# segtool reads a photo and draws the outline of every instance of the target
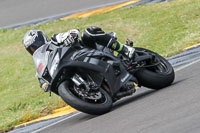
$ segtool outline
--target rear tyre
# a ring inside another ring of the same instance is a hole
[[[83,99],[82,99],[75,94],[74,93],[72,90],[70,83],[67,81],[63,81],[58,88],[58,92],[62,99],[68,104],[74,108],[82,112],[94,115],[100,115],[109,112],[112,108],[112,100],[110,96],[105,90],[101,89],[100,90],[100,91],[102,95],[102,99],[98,101],[86,101]]]
[[[160,64],[155,66],[146,68],[142,68],[138,71],[135,74],[135,75],[138,80],[140,85],[153,89],[160,89],[169,86],[174,80],[175,76],[173,68],[169,62],[164,58],[158,54],[149,50],[142,48],[135,47],[136,51],[143,51],[148,52],[155,55],[155,59],[156,57],[160,62]]]

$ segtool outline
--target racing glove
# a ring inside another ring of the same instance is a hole
[[[64,44],[65,46],[74,44],[75,41],[80,37],[80,33],[79,30],[75,29],[74,29],[72,30],[71,30],[67,32],[63,33],[55,34],[51,37],[51,42],[56,45],[59,45]]]

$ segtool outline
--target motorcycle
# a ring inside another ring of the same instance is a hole
[[[135,47],[134,57],[130,59],[119,53],[116,57],[114,52],[107,48],[108,47],[97,46],[97,49],[86,48],[84,47],[78,49],[72,46],[59,47],[51,45],[51,49],[54,49],[50,52],[47,52],[50,46],[48,45],[44,45],[36,50],[33,56],[39,77],[49,83],[48,90],[58,95],[69,105],[78,110],[89,114],[96,115],[100,115],[109,112],[112,108],[113,103],[125,96],[132,95],[135,91],[136,86],[142,86],[157,90],[169,86],[174,80],[175,75],[173,69],[169,62],[164,58],[158,54],[152,51],[143,48]],[[132,41],[128,40],[126,45],[132,46]]]

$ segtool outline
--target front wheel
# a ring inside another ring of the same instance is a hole
[[[157,60],[158,64],[154,66],[148,67],[144,67],[139,70],[135,73],[135,77],[136,76],[138,80],[140,85],[153,89],[160,89],[169,86],[174,80],[175,76],[173,68],[169,62],[164,58],[158,54],[149,50],[142,48],[140,48],[136,47],[135,50],[139,52],[143,51],[153,55],[156,58],[153,60]]]
[[[100,115],[106,113],[110,111],[112,107],[112,100],[110,96],[105,90],[101,89],[99,91],[99,95],[102,97],[97,100],[84,98],[75,91],[74,90],[75,88],[73,87],[77,87],[71,82],[65,81],[63,82],[62,82],[58,88],[58,92],[62,99],[68,104],[74,108],[82,112],[94,115]]]

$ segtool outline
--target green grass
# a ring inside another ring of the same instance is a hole
[[[50,37],[54,33],[64,32],[75,27],[81,30],[93,25],[102,27],[102,29],[108,32],[113,31],[117,32],[119,42],[124,42],[128,38],[132,39],[135,43],[135,46],[143,47],[154,51],[166,57],[179,53],[184,48],[199,42],[200,38],[200,0],[174,0],[176,1],[139,6],[131,8],[125,8],[119,9],[106,13],[95,15],[87,18],[73,19],[63,21],[60,20],[36,26],[17,29],[15,30],[0,30],[0,127],[1,131],[8,129],[22,122],[30,120],[49,113],[54,109],[64,105],[59,97],[55,95],[50,97],[39,88],[39,84],[35,76],[35,68],[31,56],[25,50],[21,42],[23,37],[27,30],[34,28],[40,29],[47,33]]]

